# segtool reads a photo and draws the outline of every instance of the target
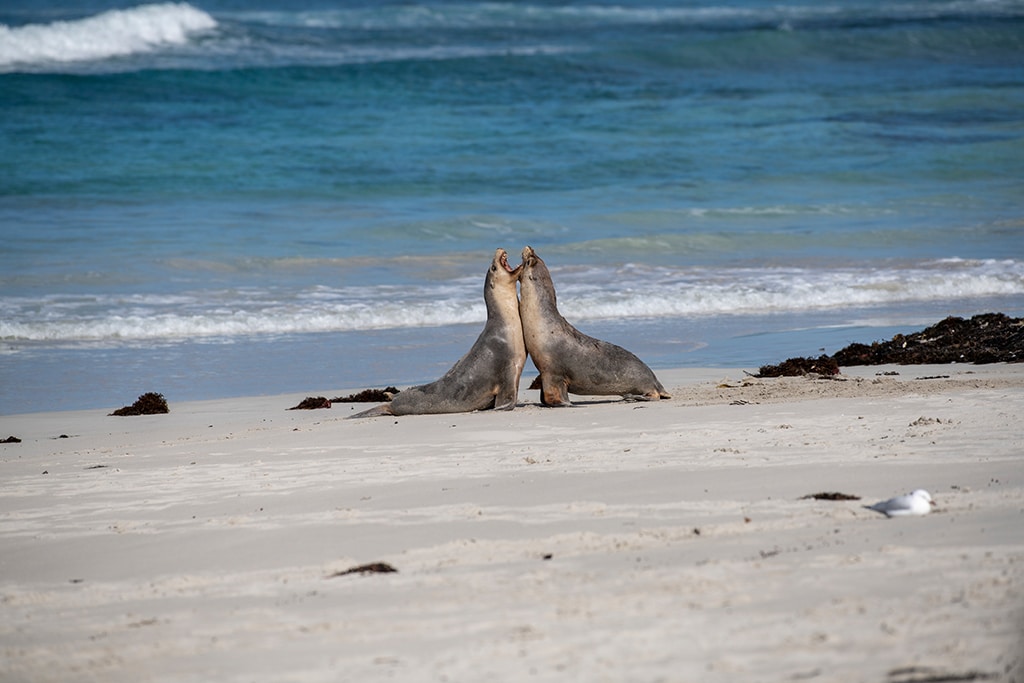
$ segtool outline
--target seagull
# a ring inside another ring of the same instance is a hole
[[[876,503],[870,506],[864,506],[870,509],[884,514],[888,517],[899,516],[927,515],[935,504],[927,490],[917,489],[910,493],[887,500]]]

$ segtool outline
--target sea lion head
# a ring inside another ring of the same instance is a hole
[[[523,268],[522,263],[513,269],[508,263],[508,255],[506,249],[499,248],[495,251],[493,259],[485,279],[485,301],[489,293],[510,292],[515,299],[516,284],[519,280]]]
[[[536,271],[536,275],[544,277],[551,277],[544,262],[537,254],[532,247],[527,245],[522,249],[522,262],[521,266],[523,270],[521,277]]]
[[[531,246],[527,245],[523,249],[521,254],[523,263],[523,266],[533,267],[536,262],[540,260]]]
[[[502,248],[496,249],[489,273],[489,278],[496,278],[500,277],[502,280],[514,282],[519,279],[523,267],[522,263],[513,269],[508,263],[508,254],[506,250]]]
[[[554,308],[556,306],[554,288],[550,273],[545,263],[534,250],[531,246],[525,246],[522,251],[522,258],[520,282],[525,297],[535,298],[542,306]]]
[[[514,320],[515,325],[521,327],[519,319],[519,302],[517,294],[517,286],[522,270],[522,264],[514,268],[510,267],[508,263],[508,255],[505,249],[499,248],[494,252],[494,257],[485,278],[483,291],[488,320],[500,319],[511,325]]]

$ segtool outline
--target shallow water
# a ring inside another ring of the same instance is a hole
[[[120,405],[151,389],[179,399],[412,383],[435,378],[469,348],[485,317],[479,288],[495,247],[534,246],[552,269],[563,313],[583,330],[630,348],[655,367],[702,365],[750,367],[926,326],[945,316],[992,311],[1024,315],[1024,1],[768,3],[430,3],[401,5],[222,1],[179,4],[13,2],[0,9],[0,234],[0,412]]]

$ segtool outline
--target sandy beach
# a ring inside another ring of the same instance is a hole
[[[580,396],[574,408],[542,409],[535,391],[522,391],[514,412],[345,420],[366,405],[335,404],[330,410],[287,411],[306,395],[350,393],[341,387],[292,395],[175,404],[167,416],[109,417],[114,408],[0,417],[0,433],[23,441],[0,445],[0,681],[522,681],[1024,681],[1024,365],[845,367],[840,379],[755,379],[738,369],[674,370],[657,373],[674,398],[650,404]],[[917,488],[929,489],[938,507],[928,516],[890,519],[863,506]],[[367,563],[387,563],[393,573],[343,573]],[[815,500],[805,495],[838,491],[861,500]]]

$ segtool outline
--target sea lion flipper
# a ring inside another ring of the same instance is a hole
[[[510,383],[506,382],[499,386],[494,398],[494,410],[512,410],[516,407],[518,400],[518,382],[514,381]]]
[[[541,375],[541,401],[543,405],[551,407],[571,406],[572,404],[568,396],[568,381],[563,378],[558,380],[554,379],[549,375]]]
[[[496,372],[497,380],[493,389],[494,395],[493,410],[513,410],[517,406],[519,397],[519,389],[524,359],[521,363],[516,361],[510,363],[506,362],[499,365]],[[502,355],[508,354],[502,347]]]
[[[347,417],[346,419],[350,419],[370,417],[387,416],[393,416],[394,414],[390,403],[386,403]]]
[[[664,392],[653,391],[645,394],[631,393],[622,395],[623,400],[626,402],[638,402],[657,401],[663,399],[668,399],[672,397]]]
[[[517,403],[515,400],[500,401],[500,397],[496,397],[493,409],[497,411],[510,411],[516,407]]]
[[[623,399],[628,402],[643,401],[657,401],[663,399],[672,399],[671,395],[666,392],[662,389],[656,389],[644,394],[635,393],[623,394]]]

